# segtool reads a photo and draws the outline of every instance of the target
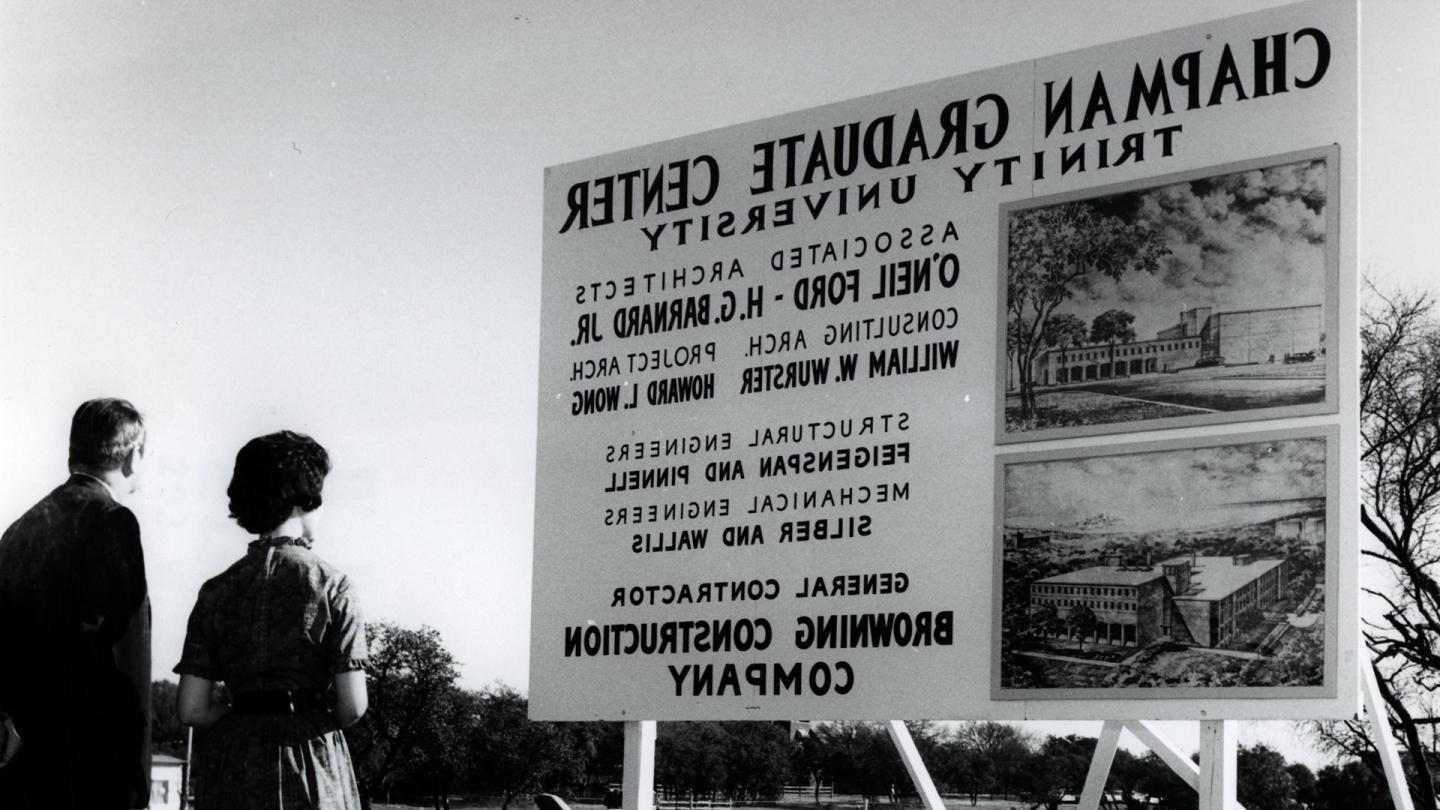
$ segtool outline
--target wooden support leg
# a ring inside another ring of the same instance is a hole
[[[1371,725],[1371,734],[1381,759],[1395,810],[1413,810],[1413,805],[1399,755],[1389,726],[1388,711],[1380,697],[1374,670],[1368,662],[1361,663],[1361,681],[1365,708]]]
[[[622,798],[622,810],[654,810],[654,782],[655,748],[657,730],[656,721],[624,721],[624,752]]]
[[[1202,720],[1200,732],[1200,769],[1198,810],[1232,810],[1236,802],[1236,721],[1212,720]]]
[[[898,750],[915,787],[925,805],[926,810],[944,810],[944,804],[919,754],[912,737],[903,722],[899,720],[889,720],[887,724],[888,731]]]
[[[1199,791],[1200,768],[1186,753],[1182,751],[1150,724],[1144,721],[1127,721],[1124,726],[1148,748],[1153,751],[1182,779],[1193,789]]]
[[[1124,724],[1117,721],[1106,721],[1104,725],[1094,753],[1079,802],[1078,810],[1098,810],[1099,806],[1112,765]]]

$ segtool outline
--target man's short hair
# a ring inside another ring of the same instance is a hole
[[[278,527],[290,517],[296,507],[305,513],[321,507],[324,480],[331,468],[327,450],[309,436],[286,430],[252,439],[237,454],[233,476],[227,491],[231,516],[247,531],[260,534]]]
[[[69,447],[69,464],[71,468],[107,471],[119,468],[134,451],[143,451],[146,434],[142,415],[129,401],[117,398],[98,398],[82,403],[72,418]]]

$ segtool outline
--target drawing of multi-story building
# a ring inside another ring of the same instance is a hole
[[[1259,622],[1263,606],[1283,598],[1287,583],[1287,561],[1244,555],[1225,557],[1191,555],[1176,557],[1153,566],[1093,566],[1035,581],[1030,587],[1031,615],[1052,604],[1063,620],[1083,605],[1096,617],[1095,629],[1083,640],[1121,646],[1143,646],[1166,639],[1202,647],[1219,647]]]

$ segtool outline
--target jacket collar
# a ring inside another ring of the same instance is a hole
[[[113,500],[114,498],[114,492],[106,482],[99,478],[84,472],[72,472],[66,484],[81,486],[104,493]]]

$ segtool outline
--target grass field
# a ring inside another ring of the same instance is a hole
[[[1189,370],[1174,374],[1152,374],[1042,389],[1036,394],[1037,414],[1032,423],[1021,425],[1019,395],[1006,396],[1006,417],[1009,430],[1028,430],[1134,421],[1217,412],[1227,412],[1318,403],[1325,399],[1324,363],[1290,365],[1265,365]]]

